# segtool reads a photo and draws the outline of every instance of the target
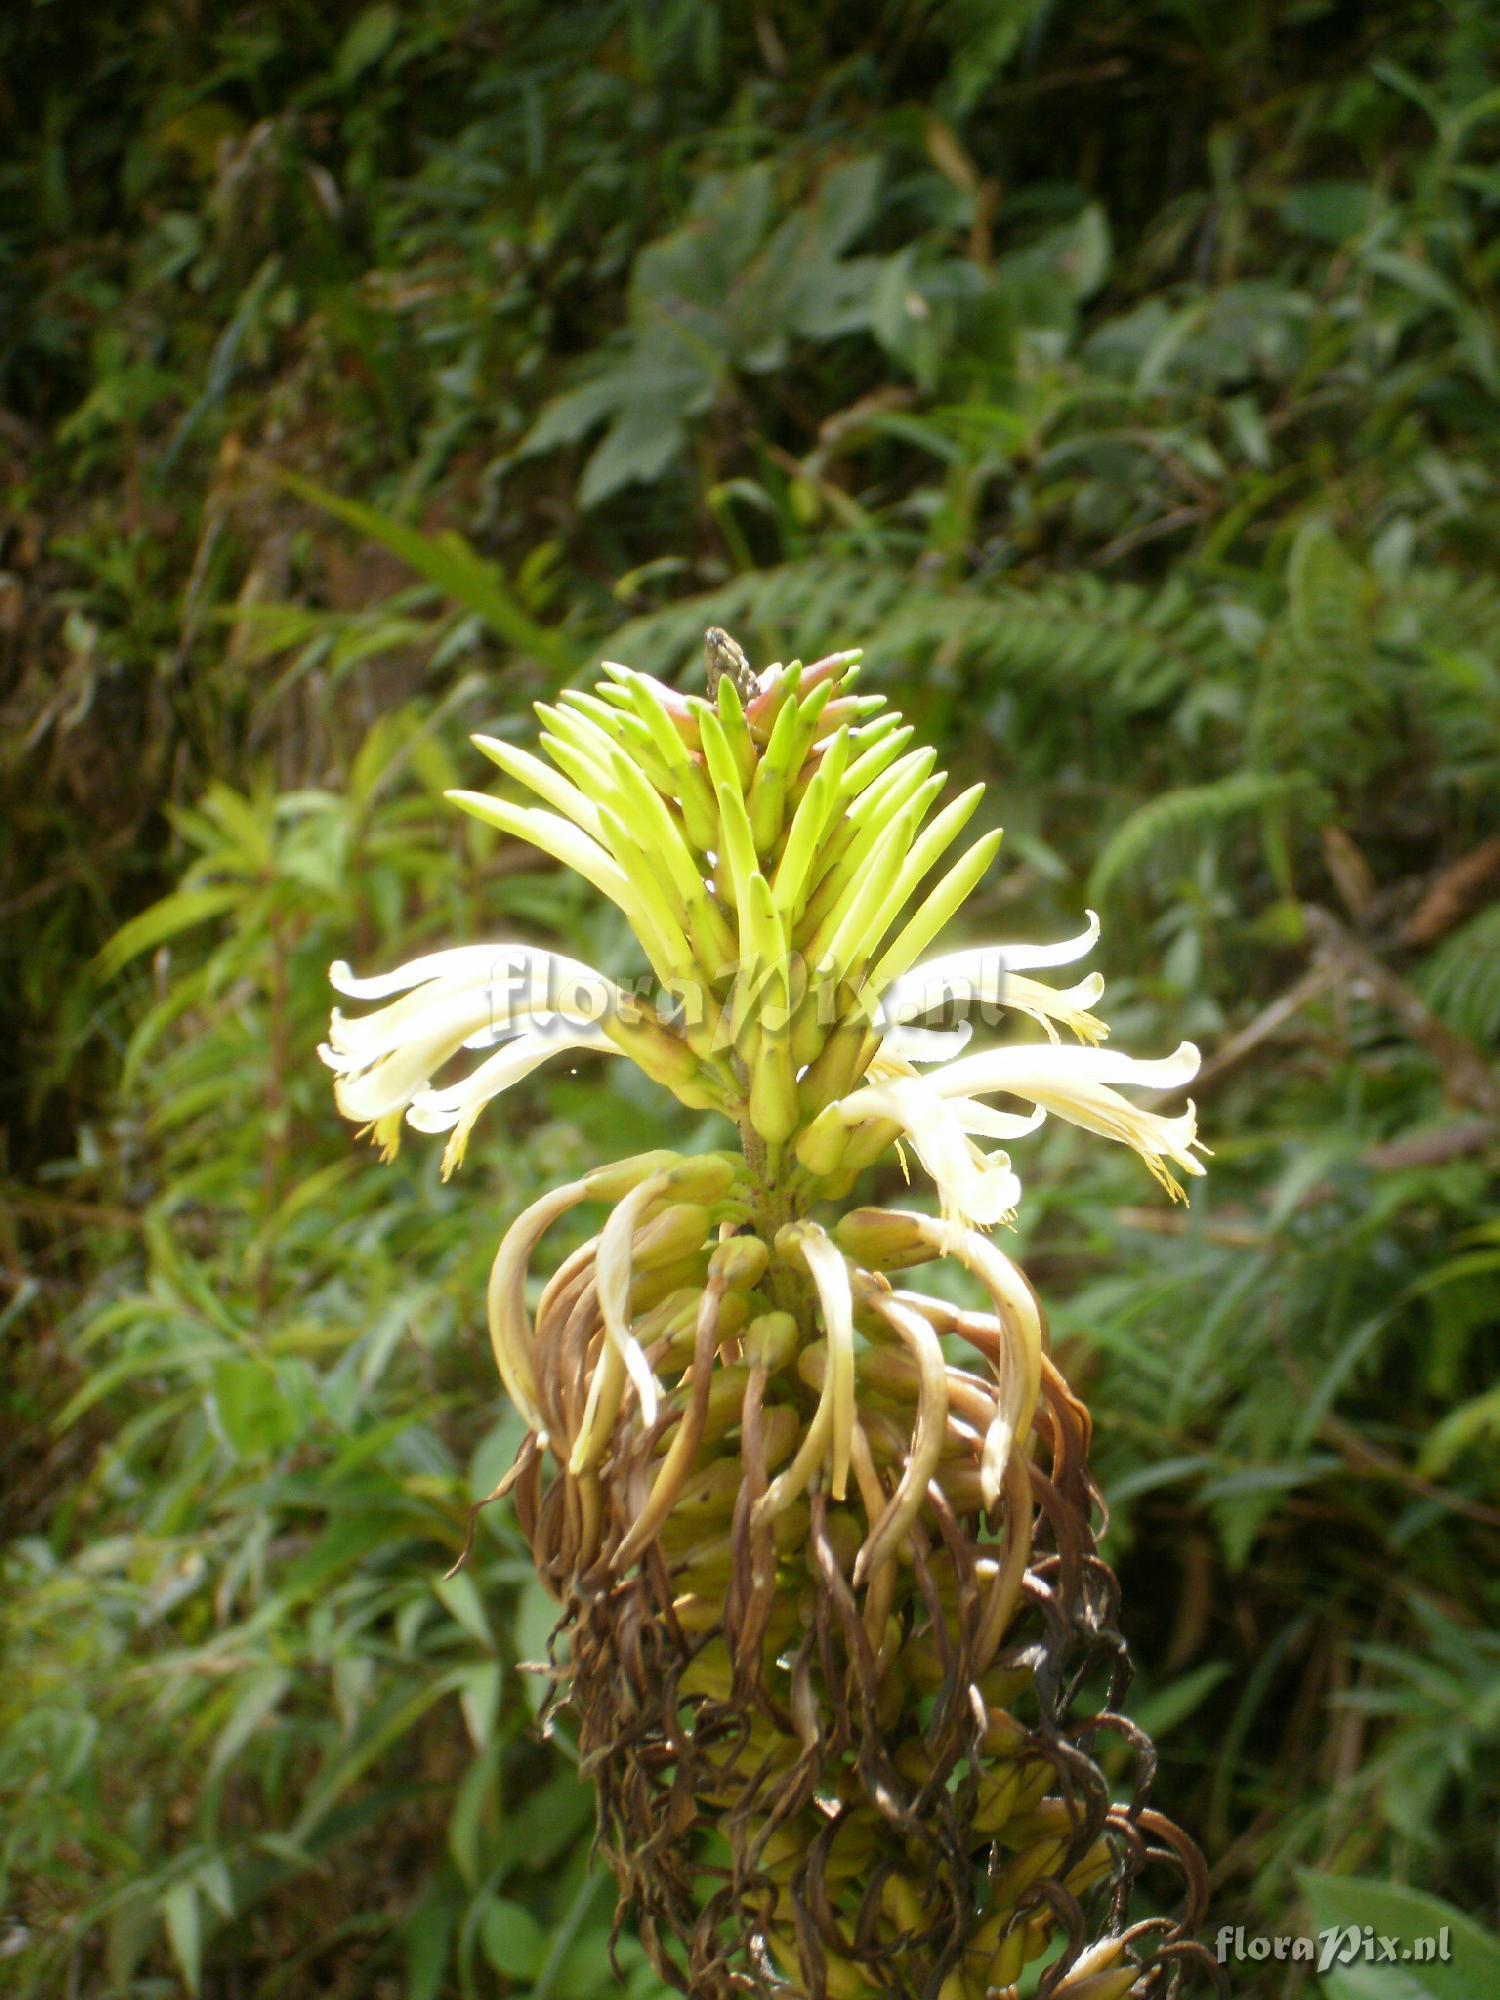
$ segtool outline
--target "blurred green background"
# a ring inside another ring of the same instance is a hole
[[[491,1114],[449,1186],[420,1139],[384,1170],[341,1128],[316,1054],[334,957],[372,970],[440,942],[519,934],[618,962],[626,940],[586,890],[442,806],[444,785],[484,782],[468,731],[527,735],[529,703],[611,655],[669,678],[696,673],[704,624],[727,623],[758,663],[850,645],[1008,837],[974,917],[985,937],[1063,936],[1099,906],[1114,1030],[1132,1052],[1204,1047],[1199,1120],[1216,1158],[1188,1213],[1168,1208],[1134,1159],[1058,1129],[1027,1145],[1019,1248],[1091,1407],[1139,1676],[1132,1705],[1162,1746],[1159,1802],[1201,1840],[1223,1922],[1274,1936],[1341,1919],[1408,1934],[1468,1912],[1467,1970],[1239,1965],[1235,1993],[1379,2000],[1500,1993],[1495,1799],[1500,1766],[1500,1079],[1500,581],[1500,29],[1491,0],[1009,0],[351,4],[17,1],[0,18],[0,1030],[17,1058],[2,1086],[0,1990],[42,1995],[586,1999],[608,1992],[609,1888],[588,1866],[589,1792],[533,1726],[549,1612],[502,1505],[484,1513],[469,1568],[439,1582],[516,1441],[482,1339],[482,1278],[501,1226],[541,1188],[593,1161],[697,1135],[624,1065],[545,1071]],[[657,1992],[628,1936],[619,1957],[633,1995]]]

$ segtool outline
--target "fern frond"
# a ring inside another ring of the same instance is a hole
[[[1311,521],[1297,535],[1288,561],[1286,609],[1268,636],[1249,735],[1250,761],[1261,770],[1307,769],[1334,782],[1363,781],[1380,759],[1392,700],[1387,671],[1376,650],[1374,625],[1375,591],[1372,580],[1322,521]]]
[[[959,663],[988,681],[1040,684],[1060,695],[1084,692],[1127,715],[1173,700],[1211,664],[1223,669],[1230,649],[1215,607],[1178,579],[1157,592],[1078,575],[1032,590],[925,586],[887,565],[816,558],[741,577],[711,592],[630,622],[610,644],[666,674],[696,658],[705,624],[725,621],[748,636],[756,659],[837,643],[851,629],[873,636],[876,660]]]
[[[1485,1047],[1500,1041],[1500,903],[1490,905],[1437,946],[1418,969],[1413,982],[1429,1006],[1449,1027]]]
[[[1121,877],[1135,869],[1154,848],[1169,840],[1196,836],[1236,815],[1316,788],[1310,774],[1243,771],[1197,786],[1179,788],[1146,802],[1129,815],[1106,843],[1093,868],[1089,883],[1089,898],[1102,901]]]
[[[1380,650],[1396,662],[1410,737],[1434,784],[1473,788],[1492,785],[1500,775],[1500,667],[1495,658],[1494,634],[1500,627],[1500,585],[1486,576],[1468,578],[1435,566],[1421,566],[1385,587],[1377,620]]]

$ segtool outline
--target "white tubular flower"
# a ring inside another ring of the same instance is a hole
[[[933,1064],[918,1089],[947,1101],[962,1134],[1010,1139],[1030,1130],[1049,1112],[1132,1147],[1175,1200],[1184,1193],[1168,1162],[1190,1175],[1202,1174],[1193,1105],[1174,1118],[1142,1110],[1111,1086],[1122,1083],[1157,1088],[1180,1085],[1197,1073],[1198,1050],[1186,1042],[1170,1057],[1146,1062],[1092,1047],[1109,1031],[1088,1009],[1102,993],[1103,980],[1096,974],[1061,992],[1023,975],[1031,969],[1070,963],[1088,953],[1099,935],[1098,915],[1089,911],[1087,928],[1076,937],[1053,945],[1001,945],[951,954],[924,962],[895,982],[881,1002],[883,1020],[894,1025],[870,1073],[875,1078],[908,1067],[915,1029],[898,1026],[951,1003],[1007,1006],[1041,1022],[1050,1045],[1010,1046]],[[980,1210],[966,1206],[952,1146],[945,1151],[949,1181],[943,1192],[945,1209],[982,1221]],[[997,1092],[1028,1099],[1035,1108],[1029,1121],[991,1111],[976,1098]],[[868,1089],[843,1100],[839,1116],[850,1119],[874,1115]],[[927,1134],[942,1130],[928,1101],[906,1094]],[[1088,1047],[1076,1049],[1059,1045],[1053,1021],[1062,1021]]]
[[[1174,1200],[1185,1197],[1167,1161],[1191,1175],[1202,1175],[1193,1105],[1172,1118],[1140,1109],[1111,1086],[1120,1082],[1161,1089],[1188,1081],[1198,1071],[1199,1051],[1185,1042],[1171,1057],[1141,1061],[1116,1052],[1046,1043],[1000,1048],[937,1065],[921,1078],[882,1051],[870,1068],[876,1078],[837,1102],[837,1117],[848,1126],[879,1119],[899,1125],[938,1188],[945,1219],[987,1228],[1010,1217],[1019,1202],[1020,1185],[1004,1152],[986,1154],[973,1144],[973,1136],[1010,1140],[1033,1132],[1050,1113],[1132,1147]],[[995,1110],[978,1098],[997,1092],[1029,1100],[1034,1109],[1026,1116]]]
[[[985,1153],[971,1141],[965,1111],[986,1113],[988,1108],[948,1102],[928,1080],[910,1076],[866,1085],[841,1101],[837,1114],[847,1125],[878,1118],[899,1125],[939,1190],[945,1218],[989,1228],[1015,1214],[1022,1189],[1005,1152]],[[1016,1131],[1031,1130],[1037,1120],[1012,1120]]]
[[[452,1132],[444,1160],[445,1177],[461,1159],[475,1118],[486,1102],[553,1055],[570,1049],[607,1047],[600,1024],[625,998],[611,982],[579,961],[524,945],[494,944],[469,946],[423,956],[388,974],[359,980],[342,961],[330,969],[330,981],[341,994],[360,999],[396,997],[373,1013],[351,1020],[335,1008],[320,1056],[336,1072],[335,1097],[342,1115],[372,1129],[388,1158],[396,1150],[402,1113],[417,1130]],[[463,1049],[492,1048],[498,1041],[505,1045],[460,1083],[434,1091],[431,1078]]]
[[[964,1057],[933,1072],[923,1083],[946,1099],[1001,1093],[1021,1097],[1040,1109],[1133,1148],[1173,1199],[1184,1199],[1183,1190],[1166,1163],[1171,1162],[1192,1176],[1205,1172],[1191,1148],[1203,1149],[1196,1135],[1196,1115],[1191,1103],[1176,1117],[1141,1110],[1111,1086],[1124,1083],[1156,1089],[1179,1086],[1196,1075],[1201,1057],[1195,1045],[1184,1041],[1171,1056],[1148,1061],[1097,1048],[1074,1048],[1051,1044],[1007,1047]]]
[[[442,1178],[447,1179],[462,1161],[472,1129],[481,1111],[493,1098],[557,1054],[570,1050],[600,1050],[616,1054],[598,1025],[562,1024],[559,1017],[535,1016],[536,1026],[507,1042],[461,1083],[442,1090],[422,1090],[413,1098],[405,1121],[420,1132],[450,1132],[442,1162]]]
[[[880,1001],[883,1020],[894,1025],[919,1018],[948,1004],[1004,1006],[1038,1020],[1051,1039],[1057,1039],[1053,1021],[1062,1021],[1080,1040],[1094,1044],[1108,1034],[1107,1026],[1088,1010],[1102,995],[1104,982],[1098,973],[1061,992],[1024,975],[1026,971],[1073,962],[1089,953],[1099,934],[1099,917],[1090,910],[1086,930],[1074,938],[1051,945],[1005,944],[960,951],[923,962],[895,982]]]

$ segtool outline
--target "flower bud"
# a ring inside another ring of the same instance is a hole
[[[1031,1955],[1031,1941],[1027,1925],[1018,1925],[1001,1938],[987,1969],[985,1983],[987,1989],[1004,1989],[1012,1986]],[[998,1933],[1012,1920],[1012,1912],[1007,1908],[994,1919]]]
[[[1108,1937],[1082,1952],[1057,1991],[1077,2000],[1079,1984],[1116,1966],[1125,1948],[1126,1940],[1122,1937]],[[1132,1968],[1132,1977],[1139,1968]]]
[[[1092,1975],[1080,1980],[1068,1979],[1054,1990],[1055,2000],[1124,2000],[1131,1991],[1139,1975],[1139,1968],[1127,1966]]]
[[[994,1896],[997,1903],[1015,1904],[1038,1877],[1054,1874],[1066,1851],[1069,1842],[1059,1837],[1044,1837],[1019,1853],[992,1878]]]
[[[678,1158],[674,1165],[666,1170],[665,1177],[671,1192],[685,1200],[706,1203],[718,1202],[727,1194],[736,1177],[737,1162],[725,1153],[707,1153]]]
[[[795,1143],[796,1158],[810,1174],[820,1178],[834,1172],[841,1163],[849,1142],[849,1129],[837,1114],[837,1107],[830,1106],[802,1130]]]
[[[674,1262],[701,1246],[710,1229],[710,1212],[702,1203],[681,1202],[664,1209],[635,1233],[631,1254],[633,1267],[638,1270],[651,1270]]]
[[[936,1253],[920,1227],[918,1218],[904,1213],[868,1207],[849,1211],[834,1225],[832,1233],[840,1248],[858,1264],[879,1271],[900,1270],[932,1261]]]
[[[764,1413],[762,1438],[764,1459],[767,1471],[772,1473],[789,1458],[802,1438],[803,1426],[799,1413],[789,1405],[777,1405]],[[782,1531],[785,1513],[777,1515],[774,1525],[779,1538]],[[801,1533],[805,1536],[806,1524],[805,1519]],[[783,1545],[778,1538],[778,1547]]]
[[[774,1311],[760,1315],[749,1322],[742,1336],[742,1347],[747,1361],[752,1365],[773,1371],[784,1367],[796,1352],[798,1339],[798,1326],[792,1315],[784,1311]]]
[[[982,1833],[995,1834],[1011,1820],[1021,1787],[1023,1772],[1019,1765],[1010,1765],[998,1773],[988,1774],[981,1781],[979,1800],[974,1823]]]
[[[766,1271],[769,1260],[769,1252],[764,1242],[754,1235],[742,1234],[729,1238],[715,1246],[709,1261],[709,1276],[722,1278],[727,1289],[733,1292],[748,1292],[754,1288]]]
[[[706,1260],[700,1250],[651,1270],[633,1273],[628,1291],[628,1303],[631,1316],[647,1312],[676,1289],[691,1285],[701,1286],[705,1274]]]
[[[663,1149],[643,1154],[591,1170],[585,1177],[586,1198],[612,1204],[617,1202],[643,1181],[658,1173],[663,1173],[681,1162],[685,1156],[677,1152]]]

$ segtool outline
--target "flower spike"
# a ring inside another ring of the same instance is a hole
[[[476,736],[506,793],[452,792],[462,810],[586,879],[626,917],[640,954],[635,974],[609,978],[565,953],[515,939],[422,953],[405,966],[361,978],[340,960],[326,1044],[338,1107],[392,1155],[403,1125],[445,1136],[444,1177],[460,1166],[486,1107],[557,1054],[620,1057],[725,1129],[723,1151],[654,1151],[590,1171],[536,1200],[506,1229],[492,1263],[485,1310],[498,1379],[529,1433],[503,1489],[559,1614],[552,1673],[577,1720],[580,1764],[600,1776],[603,1842],[657,1972],[684,1991],[774,1991],[792,2000],[972,2000],[1042,1984],[1059,1995],[1176,1994],[1193,1957],[1201,1863],[1144,1803],[1144,1782],[1113,1787],[1088,1750],[1103,1722],[1090,1691],[1119,1677],[1109,1577],[1095,1547],[1088,1414],[1050,1358],[1043,1311],[1025,1276],[992,1236],[1020,1211],[1025,1141],[1053,1117],[1131,1148],[1174,1199],[1203,1168],[1193,1106],[1153,1112],[1130,1093],[1181,1089],[1199,1067],[1191,1043],[1153,1062],[1107,1049],[1098,972],[1052,984],[1097,943],[1098,917],[1061,943],[943,946],[940,935],[988,880],[1002,835],[986,830],[952,858],[984,787],[940,804],[946,776],[880,694],[851,694],[858,653],[754,671],[742,648],[716,627],[706,644],[707,699],[622,665],[538,708],[538,749]],[[938,1208],[842,1207],[867,1167],[931,1180]],[[1130,1883],[1145,1862],[1182,1864],[1183,1910],[1128,1923]],[[606,1214],[534,1290],[529,1272],[547,1231],[592,1202]],[[893,1285],[893,1274],[946,1263],[978,1283],[984,1310]],[[699,1833],[712,1823],[728,1853],[709,1887]]]

